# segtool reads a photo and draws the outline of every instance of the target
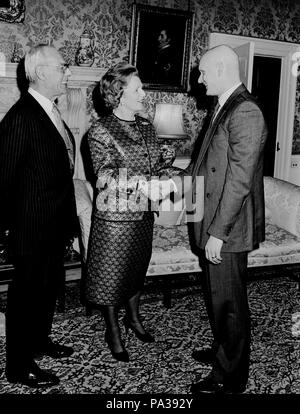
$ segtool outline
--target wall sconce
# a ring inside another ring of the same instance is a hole
[[[160,103],[156,104],[156,108],[155,115],[153,123],[159,138],[172,139],[184,139],[188,138],[188,137],[184,130],[183,120],[182,113],[182,104],[170,104]]]

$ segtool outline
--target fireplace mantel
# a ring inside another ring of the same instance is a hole
[[[105,70],[97,67],[89,67],[69,66],[72,74],[69,79],[69,83],[76,85],[76,83],[82,85],[85,83],[88,85],[94,82],[99,81],[100,77],[104,74]],[[4,76],[0,76],[0,82],[9,82],[10,79],[16,79],[16,75],[18,63],[5,63]]]
[[[78,178],[85,179],[84,170],[80,150],[81,140],[88,127],[87,104],[87,88],[97,83],[105,71],[105,69],[94,67],[87,67],[71,66],[70,68],[72,75],[69,77],[67,93],[59,99],[59,106],[65,120],[73,133],[76,143],[76,157],[74,178]],[[5,63],[4,76],[0,76],[0,120],[21,95],[17,85],[17,63]]]

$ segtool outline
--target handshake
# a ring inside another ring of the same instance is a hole
[[[175,183],[172,179],[161,180],[157,179],[152,179],[148,181],[140,179],[137,186],[137,190],[143,193],[146,197],[154,202],[165,199],[171,192],[177,192],[177,187]]]

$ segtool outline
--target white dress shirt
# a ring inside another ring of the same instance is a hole
[[[224,105],[228,99],[232,94],[242,83],[243,82],[239,82],[239,83],[235,85],[222,94],[218,99],[219,104],[220,106],[215,116],[216,118],[216,116],[220,110]]]
[[[39,104],[40,104],[47,114],[55,126],[56,126],[56,121],[54,117],[52,109],[53,109],[53,102],[49,99],[38,92],[34,89],[30,87],[29,86],[28,93],[30,93],[33,97],[33,98],[37,100]]]

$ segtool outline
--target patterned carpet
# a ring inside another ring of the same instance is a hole
[[[145,325],[155,336],[156,340],[155,344],[141,344],[131,332],[126,339],[126,346],[130,356],[130,363],[117,362],[112,357],[103,339],[104,333],[104,323],[97,312],[88,318],[79,301],[79,282],[69,282],[67,286],[67,308],[64,314],[56,314],[53,330],[53,338],[61,343],[74,346],[75,353],[68,360],[52,360],[46,357],[38,362],[41,367],[51,369],[62,379],[58,386],[41,391],[22,386],[8,384],[4,375],[5,359],[5,338],[0,336],[0,394],[154,394],[158,393],[175,394],[188,394],[191,383],[204,377],[209,373],[209,366],[196,363],[191,357],[191,353],[194,348],[210,345],[211,334],[200,288],[196,286],[183,288],[174,290],[173,305],[169,310],[163,306],[161,293],[156,291],[149,281],[141,306],[141,312]],[[250,376],[246,394],[300,394],[300,330],[293,321],[300,313],[300,295],[295,282],[287,278],[280,277],[269,280],[250,281],[248,285],[249,299],[252,316],[252,344]],[[3,292],[0,296],[0,311],[4,310],[6,298]],[[95,332],[95,326],[101,329]]]

